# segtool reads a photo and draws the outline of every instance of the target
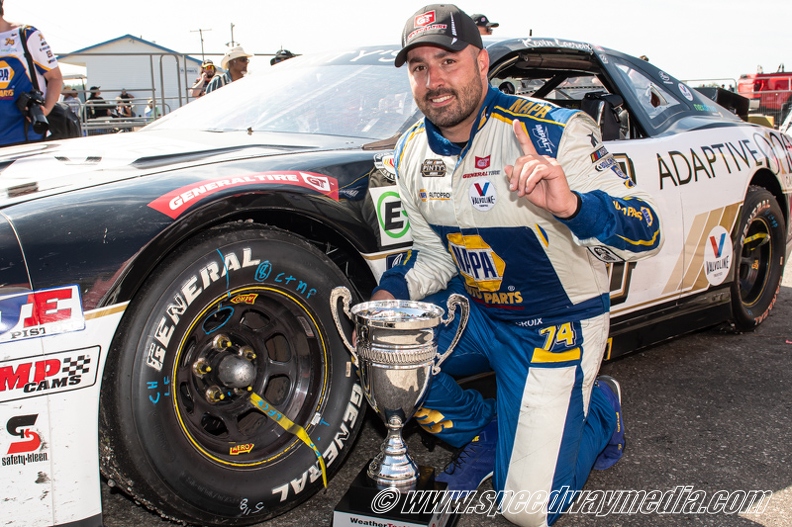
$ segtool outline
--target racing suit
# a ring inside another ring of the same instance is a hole
[[[14,27],[12,30],[0,33],[0,124],[0,146],[37,141],[43,138],[44,134],[38,134],[28,125],[25,117],[17,107],[17,100],[21,94],[33,90],[31,75],[37,75],[38,85],[46,98],[47,84],[44,74],[58,66],[57,60],[43,36],[36,28],[28,27],[24,33],[22,27]],[[28,71],[28,64],[21,41],[22,38],[27,38],[27,43],[34,65],[35,72]]]
[[[455,447],[468,443],[497,413],[498,433],[493,485],[496,490],[529,491],[538,502],[503,515],[519,525],[551,525],[572,500],[568,493],[582,488],[597,457],[611,439],[617,421],[613,406],[594,382],[607,344],[609,325],[609,283],[606,263],[650,257],[661,248],[660,222],[650,196],[637,188],[603,146],[596,124],[583,112],[559,108],[547,102],[508,95],[490,87],[468,142],[462,147],[446,140],[426,118],[402,135],[395,151],[398,189],[410,223],[414,246],[402,263],[384,273],[379,286],[399,299],[425,300],[444,306],[447,296],[455,291],[468,297],[471,308],[469,321],[457,346],[434,379],[422,408],[415,415],[421,425]],[[556,158],[565,172],[571,190],[579,196],[579,209],[571,218],[560,219],[511,192],[504,167],[524,155],[511,127],[515,118],[524,125],[538,153]],[[463,390],[451,376],[468,375],[494,369],[497,382],[497,400],[486,400],[475,390]],[[438,329],[438,349],[445,352],[456,330],[456,323]]]

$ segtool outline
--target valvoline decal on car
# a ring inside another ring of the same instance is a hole
[[[175,219],[181,215],[190,207],[209,196],[226,188],[234,188],[248,186],[273,185],[290,185],[314,190],[334,200],[338,200],[338,184],[337,179],[324,175],[308,172],[292,171],[282,172],[262,172],[233,177],[215,178],[194,183],[174,190],[156,199],[147,205],[153,209]]]

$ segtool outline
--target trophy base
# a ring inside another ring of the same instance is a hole
[[[381,491],[367,475],[368,462],[366,463],[335,508],[333,515],[332,527],[359,527],[363,525],[377,526],[395,524],[401,527],[454,527],[457,523],[461,515],[445,511],[443,507],[422,506],[414,499],[403,509],[409,498],[407,491],[402,491],[395,505],[386,512],[374,512],[372,505],[379,510],[381,506],[392,504],[392,501],[377,502],[375,498]],[[419,466],[419,473],[417,491],[436,491],[445,490],[447,484],[434,481],[434,468]],[[439,508],[439,512],[433,512],[432,508]]]

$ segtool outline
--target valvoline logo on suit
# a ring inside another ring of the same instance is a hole
[[[495,187],[489,180],[480,180],[471,184],[469,188],[469,196],[473,207],[478,210],[484,212],[488,211],[494,207],[497,199]]]

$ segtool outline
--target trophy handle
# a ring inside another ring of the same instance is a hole
[[[338,299],[343,300],[343,310],[347,317],[352,321],[352,316],[350,311],[351,293],[345,286],[338,286],[331,291],[330,300],[331,313],[336,326],[343,343],[350,352],[356,365],[358,364],[358,358],[354,347],[348,341],[340,323],[337,310]]]
[[[438,356],[438,360],[433,366],[432,371],[433,375],[437,375],[441,371],[440,366],[455,348],[468,321],[469,313],[469,301],[462,295],[454,293],[450,295],[447,301],[448,314],[447,318],[440,321],[446,326],[454,320],[456,307],[459,306],[460,310],[460,322],[454,338],[449,347],[444,353]]]

